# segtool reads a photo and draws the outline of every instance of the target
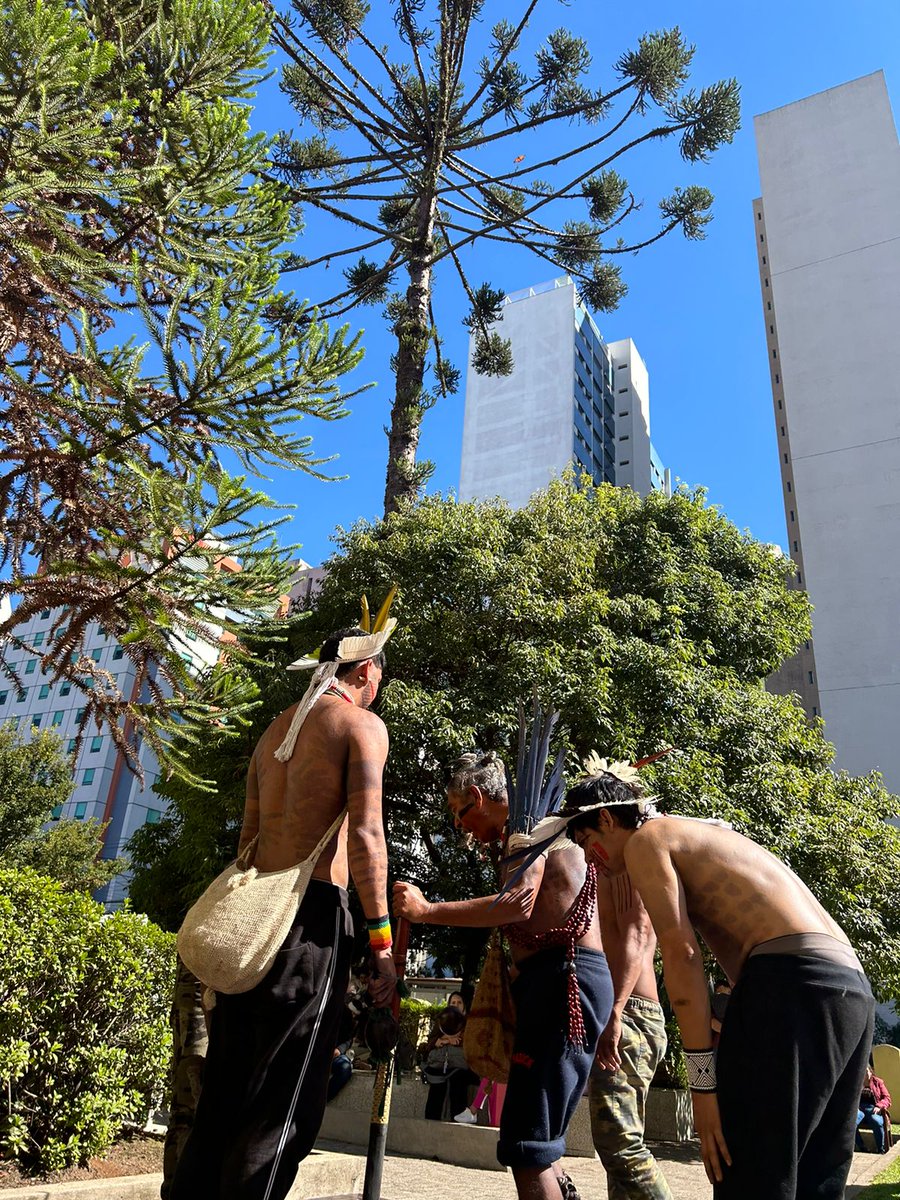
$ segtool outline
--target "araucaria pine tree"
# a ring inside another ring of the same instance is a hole
[[[548,7],[547,0],[520,0],[511,7],[479,0],[383,0],[377,10],[390,10],[396,31],[392,46],[383,46],[367,21],[370,5],[363,0],[293,0],[274,16],[274,39],[288,58],[282,84],[309,136],[282,136],[276,158],[279,175],[291,184],[296,199],[347,224],[349,237],[315,258],[295,261],[296,268],[349,259],[340,290],[319,302],[323,314],[343,312],[358,303],[381,303],[397,343],[393,364],[397,381],[390,421],[385,513],[416,494],[432,467],[416,458],[423,413],[458,386],[459,372],[444,357],[432,302],[435,269],[444,262],[453,267],[470,302],[466,323],[475,335],[474,369],[499,376],[512,370],[510,345],[493,326],[500,319],[503,289],[470,278],[471,250],[501,244],[522,247],[572,276],[589,308],[613,310],[626,290],[617,261],[679,228],[689,239],[703,238],[713,198],[704,186],[678,186],[659,201],[657,217],[640,222],[641,204],[618,169],[623,158],[645,143],[675,138],[686,163],[705,162],[739,127],[738,85],[732,79],[696,90],[687,86],[693,51],[678,28],[647,34],[599,81],[587,40],[565,28],[549,29],[539,41],[532,26]],[[492,27],[485,54],[473,62],[489,11],[507,14]],[[547,156],[545,134],[552,130],[553,152]],[[405,274],[406,290],[392,289]]]
[[[356,343],[310,318],[300,303],[278,290],[285,249],[298,235],[297,212],[285,184],[265,179],[271,149],[264,136],[249,133],[250,100],[266,69],[270,22],[264,5],[246,0],[170,0],[160,5],[118,0],[9,0],[0,19],[0,526],[4,572],[0,595],[19,601],[0,626],[6,645],[24,646],[18,629],[43,608],[65,609],[40,653],[44,677],[85,689],[83,728],[104,721],[125,750],[143,733],[161,750],[176,723],[183,734],[241,710],[225,669],[194,680],[184,660],[188,640],[238,628],[242,617],[272,611],[288,574],[288,552],[276,548],[272,532],[281,520],[268,497],[226,466],[259,476],[270,464],[314,472],[320,463],[293,423],[304,414],[329,420],[343,416],[345,399],[335,380],[359,361]],[[91,621],[122,643],[139,682],[128,694],[82,650]],[[223,569],[239,559],[243,571]]]

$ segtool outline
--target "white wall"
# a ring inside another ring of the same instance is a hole
[[[515,363],[513,374],[504,378],[478,376],[472,368],[472,343],[470,338],[459,494],[461,500],[484,499],[501,496],[514,507],[524,506],[533,492],[544,486],[571,462],[573,455],[574,285],[570,283],[505,304],[502,319],[494,328],[502,337],[511,339]]]
[[[900,595],[900,151],[883,74],[879,72],[755,118],[765,221],[765,234],[794,481],[795,517],[803,538],[805,585],[814,606],[814,642],[819,691],[827,735],[836,745],[838,766],[858,773],[879,767],[891,789],[900,792],[900,657],[895,629]]]
[[[650,412],[648,371],[631,338],[608,343],[608,349],[616,369],[614,386],[616,447],[616,482],[618,486],[630,486],[643,496],[648,495],[652,489],[650,462]]]

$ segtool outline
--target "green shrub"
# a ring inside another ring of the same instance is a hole
[[[29,870],[0,870],[0,1156],[15,1159],[28,1170],[50,1171],[81,1163],[107,1149],[127,1119],[143,1119],[148,1106],[165,1084],[170,1052],[168,1017],[174,973],[174,938],[129,910],[107,915],[102,906],[83,894],[63,892],[61,885]]]

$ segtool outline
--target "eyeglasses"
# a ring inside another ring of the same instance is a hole
[[[456,812],[452,814],[455,827],[458,829],[462,827],[461,822],[466,813],[475,806],[475,801],[471,801]]]

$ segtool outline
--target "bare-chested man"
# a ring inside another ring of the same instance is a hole
[[[219,996],[212,1014],[206,1071],[193,1129],[185,1146],[174,1181],[172,1200],[282,1200],[291,1188],[300,1161],[310,1152],[321,1125],[332,1058],[349,977],[353,930],[345,891],[351,873],[370,926],[387,923],[387,856],[382,820],[382,777],[389,741],[382,721],[368,710],[381,681],[385,657],[342,661],[297,730],[297,705],[280,714],[261,737],[250,762],[240,846],[242,851],[259,835],[253,865],[261,872],[280,871],[320,853],[293,926],[266,978],[249,993]],[[376,1003],[385,1003],[393,992],[396,976],[389,946],[374,951],[370,991]],[[344,638],[362,636],[361,628],[336,632],[321,648],[320,663],[333,663]],[[283,746],[294,747],[283,762],[275,754]]]
[[[648,913],[626,873],[610,878],[602,873],[598,879],[598,908],[603,943],[614,987],[613,1011],[600,1039],[590,1082],[590,1110],[593,1143],[607,1174],[609,1200],[671,1200],[671,1192],[659,1166],[644,1141],[644,1117],[647,1093],[667,1045],[664,1015],[660,1005],[654,965],[656,939]]]
[[[612,989],[592,898],[594,872],[586,871],[583,858],[567,849],[537,860],[516,887],[495,904],[496,894],[458,902],[429,902],[418,888],[404,881],[394,884],[394,913],[415,922],[468,927],[505,926],[518,972],[513,983],[517,1020],[511,1068],[501,1121],[498,1148],[498,1161],[511,1167],[520,1200],[557,1200],[578,1195],[557,1161],[564,1152],[566,1129],[587,1082],[600,1032],[606,1025],[612,1005]],[[495,753],[463,755],[453,767],[447,791],[449,807],[457,826],[485,844],[503,839],[509,815],[503,763]],[[576,947],[573,962],[577,987],[570,990],[570,960],[564,928],[569,921]],[[573,1036],[571,1021],[580,1013],[584,1029]]]
[[[562,813],[587,860],[615,878],[626,872],[643,899],[659,939],[668,994],[678,1017],[692,1089],[694,1117],[706,1169],[718,1200],[835,1200],[842,1197],[853,1150],[857,1098],[871,1042],[874,1004],[870,988],[848,939],[807,888],[782,862],[752,841],[719,824],[667,816],[649,819],[639,786],[605,772],[570,789]],[[724,1020],[716,1061],[713,1057],[709,995],[696,930],[735,985]]]

